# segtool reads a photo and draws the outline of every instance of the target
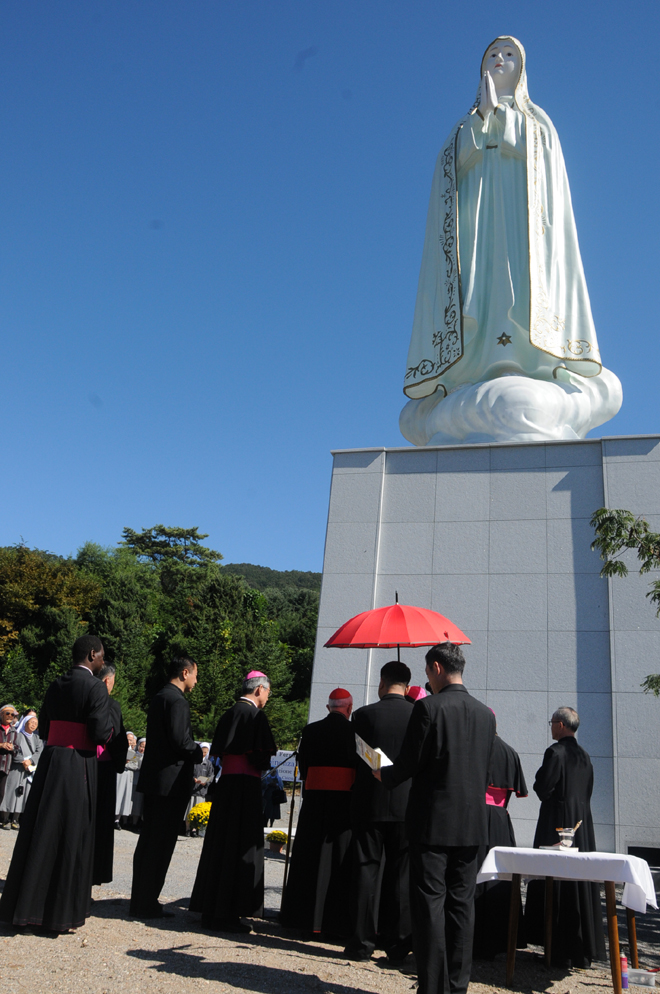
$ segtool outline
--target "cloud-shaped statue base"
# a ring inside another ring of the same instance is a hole
[[[481,383],[462,385],[443,398],[438,391],[429,397],[409,401],[402,410],[399,422],[402,435],[415,445],[433,445],[487,442],[511,442],[574,439],[584,438],[589,431],[609,420],[619,411],[622,401],[622,389],[619,379],[610,371],[603,368],[599,376],[586,378],[570,375],[570,382],[545,381],[518,375],[505,375]]]

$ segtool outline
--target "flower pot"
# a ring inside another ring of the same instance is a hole
[[[272,840],[269,844],[269,849],[274,852],[281,853],[283,848],[284,843],[272,842]]]
[[[200,837],[204,837],[206,833],[206,828],[204,827],[200,827],[197,833],[199,838]]]

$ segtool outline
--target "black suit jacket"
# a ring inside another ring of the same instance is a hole
[[[195,743],[192,732],[189,705],[182,691],[171,683],[167,683],[150,702],[147,719],[146,745],[137,788],[139,792],[150,795],[183,797],[192,793],[194,764],[203,761],[202,748]]]
[[[379,747],[393,761],[399,756],[414,706],[401,695],[387,694],[377,702],[361,708],[353,714],[353,726],[356,734],[374,748]],[[353,822],[356,826],[377,822],[404,822],[410,788],[409,780],[390,790],[376,780],[369,766],[358,758],[356,781],[353,788],[351,813]]]
[[[485,793],[489,780],[490,757],[495,736],[495,717],[488,708],[470,695],[463,684],[450,684],[441,691],[416,702],[399,757],[392,766],[382,769],[382,781],[389,788],[396,787],[409,777],[412,781],[406,817],[407,832],[411,842],[431,846],[477,846],[489,843]]]

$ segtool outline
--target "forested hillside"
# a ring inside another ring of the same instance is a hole
[[[221,554],[205,546],[197,529],[167,528],[161,525],[138,533],[124,528],[123,541],[110,549],[88,542],[71,558],[21,546],[0,548],[0,698],[19,707],[38,706],[51,679],[70,668],[71,645],[83,633],[97,634],[105,644],[106,658],[117,666],[116,696],[122,707],[126,727],[139,734],[145,730],[148,699],[162,684],[168,659],[175,653],[186,653],[199,663],[199,681],[190,698],[196,736],[211,737],[220,713],[236,700],[243,674],[254,667],[269,674],[274,688],[267,709],[280,748],[293,744],[306,721],[321,575],[296,571],[280,572],[249,564],[221,565]]]

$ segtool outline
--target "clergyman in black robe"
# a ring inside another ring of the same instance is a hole
[[[354,862],[350,894],[353,934],[344,952],[351,959],[368,959],[378,943],[387,953],[391,963],[401,962],[412,949],[412,934],[409,893],[409,856],[405,817],[410,787],[410,779],[389,791],[372,776],[371,769],[361,758],[357,764],[356,781],[351,794],[351,811],[354,852]],[[413,703],[405,697],[411,677],[410,669],[401,661],[391,661],[382,666],[378,691],[379,700],[360,709],[353,714],[353,729],[369,746],[381,749],[390,760],[397,759],[413,712]]]
[[[41,755],[22,817],[18,836],[0,904],[0,920],[19,926],[34,925],[56,932],[65,932],[84,923],[89,914],[93,870],[97,783],[97,747],[106,743],[113,731],[106,687],[95,677],[104,664],[103,646],[98,638],[83,635],[73,646],[73,669],[50,684],[39,715],[39,731],[47,743]]]
[[[495,717],[489,709],[469,694],[461,679],[465,661],[460,647],[444,642],[426,653],[426,673],[434,693],[416,702],[401,750],[393,765],[375,772],[385,786],[392,789],[412,777],[406,820],[409,841],[413,940],[420,994],[466,994],[470,977],[474,918],[474,900],[479,848],[488,842],[485,794],[488,785],[491,753],[495,736]]]
[[[197,681],[197,664],[186,656],[172,659],[169,669],[169,681],[150,701],[147,719],[147,741],[137,789],[144,797],[142,830],[134,853],[130,913],[135,917],[144,919],[168,917],[172,912],[166,912],[158,901],[167,873],[192,789],[194,765],[202,760],[202,752],[193,737],[189,704],[184,695],[193,689]]]
[[[579,722],[577,713],[573,708],[561,707],[553,714],[551,722],[552,735],[556,742],[545,751],[542,765],[536,774],[534,790],[542,801],[534,841],[534,848],[559,842],[558,827],[574,827],[578,822],[582,823],[575,833],[574,844],[583,853],[597,850],[590,803],[593,787],[593,768],[588,754],[579,745],[575,737]],[[595,960],[605,960],[606,956],[599,884],[581,881],[555,881],[553,894],[552,959],[554,965],[586,968]],[[528,886],[525,916],[528,941],[542,945],[544,932],[544,881],[531,881]]]
[[[290,868],[282,904],[281,920],[284,924],[316,933],[349,938],[352,922],[346,908],[352,870],[351,849],[351,788],[354,782],[357,759],[354,730],[349,720],[352,709],[352,698],[348,691],[338,688],[330,694],[327,717],[308,725],[303,731],[299,748],[299,767],[304,786],[303,799],[291,856]]]
[[[190,911],[201,912],[203,926],[217,931],[250,932],[251,927],[239,919],[245,917],[260,917],[263,913],[264,887],[264,848],[261,773],[270,768],[270,760],[277,750],[267,718],[263,710],[270,693],[270,682],[264,674],[252,670],[243,681],[243,697],[220,718],[211,747],[211,756],[222,760],[222,774],[211,797],[211,810],[190,903]]]
[[[491,756],[489,784],[486,793],[488,828],[488,844],[479,848],[478,862],[481,866],[490,848],[497,846],[516,847],[516,840],[508,809],[509,800],[513,794],[520,798],[528,797],[528,793],[519,755],[513,748],[496,735]],[[511,882],[495,880],[477,886],[475,900],[475,922],[473,952],[474,958],[493,959],[496,954],[507,951]],[[522,916],[520,914],[517,947],[524,947],[524,928]]]
[[[122,718],[121,708],[117,701],[109,697],[108,703],[113,722],[113,734],[98,757],[98,773],[93,884],[98,885],[111,882],[113,878],[113,870],[116,792],[117,774],[123,772],[128,752],[128,741]],[[105,664],[98,677],[111,695],[115,683],[116,671],[113,665]]]

